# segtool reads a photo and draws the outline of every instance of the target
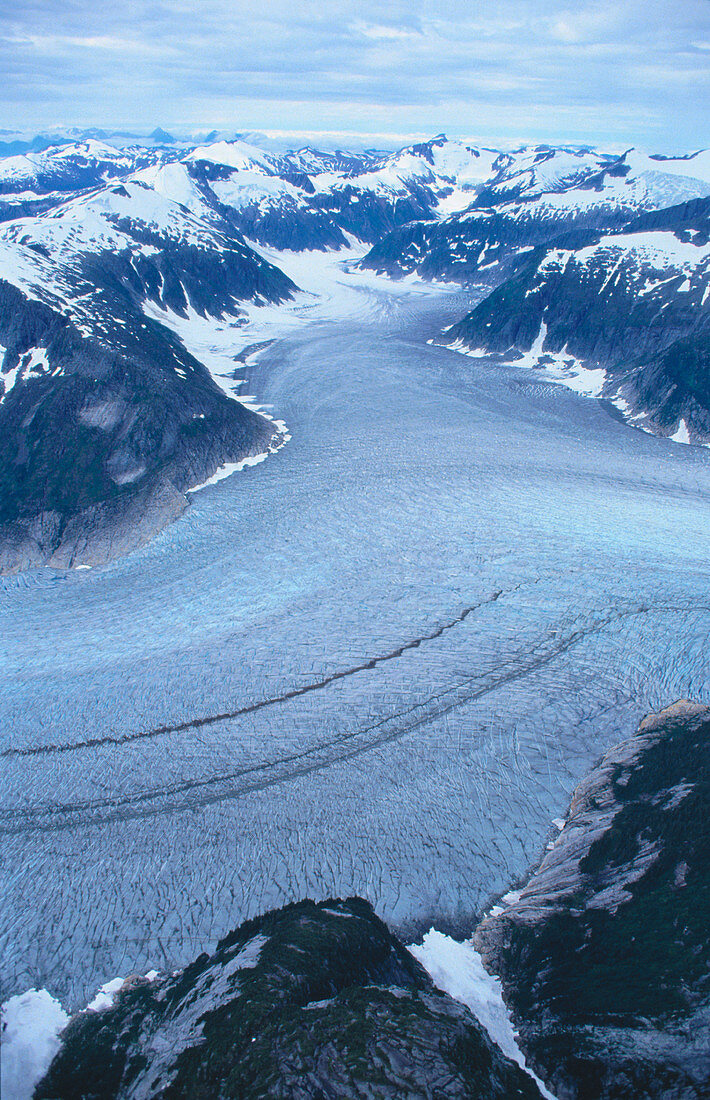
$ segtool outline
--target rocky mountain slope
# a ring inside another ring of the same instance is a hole
[[[383,1098],[387,1097],[532,1099],[541,1095],[531,1077],[502,1055],[468,1009],[434,987],[421,965],[407,952],[363,900],[302,902],[244,924],[184,970],[162,979],[127,981],[112,1007],[78,1014],[63,1033],[63,1045],[35,1092],[36,1099],[46,1098],[213,1097]]]
[[[596,372],[592,380],[596,394],[614,398],[635,424],[667,436],[679,433],[686,442],[710,441],[710,396],[708,366],[708,338],[710,331],[710,199],[704,198],[636,217],[621,231],[594,236],[584,247],[536,249],[518,264],[518,269],[458,324],[454,325],[440,341],[468,351],[498,353],[529,366],[557,369],[562,380]]]
[[[582,149],[535,147],[501,155],[491,165],[490,177],[480,183],[467,206],[439,220],[409,224],[383,237],[363,260],[363,265],[396,278],[414,272],[425,278],[464,282],[478,280],[500,282],[520,255],[540,246],[578,247],[589,243],[595,233],[618,230],[643,213],[677,206],[710,195],[710,156],[705,152],[688,157],[664,158],[647,157],[631,150],[619,157]]]
[[[710,406],[708,342],[710,155],[706,152],[683,157],[645,156],[631,149],[618,158],[586,150],[537,148],[500,156],[469,207],[446,218],[409,223],[381,239],[364,259],[363,265],[396,278],[413,273],[425,278],[490,285],[492,294],[436,342],[476,354],[495,353],[529,366],[547,368],[545,376],[568,383],[580,392],[611,398],[635,426],[685,442],[710,442]]]
[[[500,975],[528,1060],[561,1100],[607,1100],[629,1098],[698,1100],[710,1091],[710,948],[707,933],[710,916],[710,770],[708,758],[710,708],[682,702],[644,720],[636,736],[612,749],[576,790],[561,834],[517,899],[482,922],[474,939],[487,965]]]
[[[38,216],[9,221],[0,227],[0,336],[3,392],[0,396],[0,570],[5,572],[43,563],[61,566],[101,563],[144,542],[186,507],[185,491],[209,477],[221,465],[277,446],[279,433],[274,424],[234,401],[164,325],[145,315],[147,305],[178,313],[239,317],[242,301],[280,302],[290,297],[296,287],[283,273],[258,256],[202,198],[197,189],[184,196],[193,208],[167,197],[138,173],[125,181],[74,197]]]

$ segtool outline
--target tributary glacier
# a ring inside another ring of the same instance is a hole
[[[248,392],[286,423],[293,439],[276,455],[194,494],[189,511],[145,548],[105,568],[60,572],[41,570],[0,580],[2,911],[0,915],[3,996],[41,986],[75,1008],[109,977],[183,965],[245,919],[296,898],[362,895],[398,930],[411,937],[430,927],[469,934],[479,913],[539,858],[574,786],[604,750],[633,733],[642,715],[684,696],[709,702],[710,452],[634,431],[608,406],[547,382],[536,371],[474,358],[426,342],[463,313],[461,292],[397,293],[368,290],[359,315],[314,321],[276,340],[247,367]]]

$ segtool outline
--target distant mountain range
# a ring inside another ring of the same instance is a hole
[[[93,136],[0,156],[0,572],[38,564],[72,565],[104,561],[142,542],[186,506],[185,492],[225,464],[278,445],[279,428],[240,403],[182,345],[161,315],[244,322],[246,306],[284,303],[299,289],[279,267],[278,251],[369,249],[361,265],[395,279],[406,276],[486,286],[491,292],[471,313],[439,336],[439,342],[471,354],[502,357],[614,402],[634,425],[686,442],[710,442],[710,152],[678,157],[604,154],[591,149],[537,147],[505,152],[475,148],[439,136],[394,152],[324,152],[309,148],[279,154],[216,134],[189,148],[158,129],[147,143],[109,142]]]

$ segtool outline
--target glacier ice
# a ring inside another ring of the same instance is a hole
[[[70,1009],[85,1003],[108,975],[180,967],[248,917],[297,898],[362,894],[411,942],[434,923],[443,933],[470,933],[477,915],[535,863],[575,784],[604,749],[632,733],[642,715],[680,696],[708,699],[710,455],[629,429],[597,402],[511,369],[426,343],[472,301],[465,293],[383,293],[373,285],[360,288],[361,313],[296,326],[245,365],[250,394],[287,422],[293,438],[278,456],[196,494],[186,515],[141,550],[104,568],[63,573],[44,570],[0,579],[1,874],[0,949],[3,988],[10,993],[44,985]]]

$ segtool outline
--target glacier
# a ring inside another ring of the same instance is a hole
[[[0,953],[4,996],[44,986],[69,1009],[85,1004],[108,975],[180,967],[247,918],[297,898],[360,895],[412,943],[431,927],[468,937],[478,916],[537,862],[576,783],[604,750],[631,734],[644,714],[682,696],[709,701],[710,456],[705,448],[685,447],[629,428],[606,407],[522,370],[465,356],[428,342],[475,304],[476,291],[384,287],[373,280],[354,289],[349,308],[300,318],[239,366],[252,399],[288,424],[292,439],[276,456],[196,492],[185,516],[129,557],[84,572],[41,570],[0,578],[0,831]]]

